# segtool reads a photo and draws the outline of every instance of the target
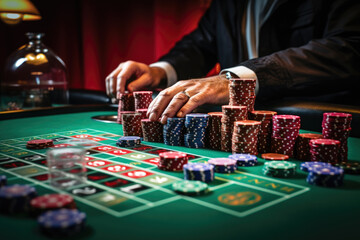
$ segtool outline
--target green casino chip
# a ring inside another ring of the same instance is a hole
[[[296,164],[294,163],[289,162],[285,161],[271,161],[269,162],[265,162],[265,166],[269,168],[270,169],[278,169],[283,170],[294,169],[296,168]]]
[[[334,166],[342,168],[345,172],[345,173],[352,174],[360,174],[360,163],[358,162],[342,162],[334,165]]]
[[[172,186],[173,190],[178,193],[186,195],[200,195],[205,194],[208,190],[208,186],[206,183],[199,181],[187,180],[183,180],[185,181],[181,181],[173,183]]]

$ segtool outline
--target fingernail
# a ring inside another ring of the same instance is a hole
[[[178,112],[177,116],[181,118],[182,116],[183,118],[183,112],[181,111],[179,112]]]
[[[149,117],[150,120],[152,121],[156,121],[157,119],[157,117],[155,113],[151,113]]]
[[[162,124],[166,124],[167,120],[167,116],[163,115],[165,116],[162,116],[160,121]]]

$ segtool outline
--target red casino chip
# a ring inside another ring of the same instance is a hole
[[[76,208],[76,204],[74,200],[70,195],[64,194],[45,194],[47,195],[40,196],[35,198],[31,200],[30,204],[32,209],[35,214],[39,214],[46,211],[51,210],[53,210],[63,208],[74,209]]]
[[[264,159],[269,160],[284,160],[289,159],[289,156],[287,155],[275,153],[266,153],[264,154],[263,154],[260,156]]]
[[[35,139],[37,140],[32,140],[28,141],[26,147],[29,149],[43,149],[55,146],[52,139]]]

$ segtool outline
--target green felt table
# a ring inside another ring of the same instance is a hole
[[[115,142],[122,133],[121,125],[114,123],[105,123],[92,120],[91,116],[117,114],[111,111],[101,112],[100,111],[30,117],[0,121],[0,174],[7,175],[9,184],[30,184],[36,187],[39,195],[56,192],[66,192],[73,196],[79,209],[87,214],[87,227],[82,233],[73,237],[75,239],[263,239],[334,239],[339,236],[343,239],[355,239],[359,237],[360,195],[360,175],[346,175],[344,185],[337,188],[328,188],[313,186],[306,183],[306,174],[299,169],[300,161],[289,159],[297,165],[297,175],[291,178],[273,178],[262,175],[262,168],[265,160],[259,158],[259,166],[239,168],[234,174],[216,174],[216,180],[209,184],[211,192],[203,196],[190,197],[177,194],[171,190],[171,184],[183,178],[182,172],[162,172],[151,162],[151,158],[156,158],[158,152],[168,149],[185,152],[194,155],[190,161],[203,162],[212,157],[227,157],[229,153],[204,149],[191,149],[183,147],[171,147],[163,144],[143,142],[144,147],[135,149],[120,149],[98,148],[88,152],[90,158],[87,162],[88,181],[82,185],[60,191],[52,188],[46,178],[47,168],[44,162],[45,150],[29,150],[25,148],[27,140],[37,138],[52,138],[63,139],[81,135],[97,141],[99,145],[116,147]],[[0,239],[48,239],[38,229],[36,219],[25,214],[9,215],[1,214],[0,219]],[[349,160],[360,161],[360,139],[349,138]],[[125,171],[111,172],[108,167],[119,165],[127,167]],[[141,171],[146,174],[136,178],[128,172]],[[101,162],[106,165],[98,165],[93,161]]]

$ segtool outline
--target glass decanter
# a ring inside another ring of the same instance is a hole
[[[25,109],[39,107],[47,107],[66,104],[68,103],[68,89],[66,77],[66,68],[64,62],[51,50],[42,43],[43,33],[28,33],[25,35],[29,38],[29,43],[21,47],[8,58],[5,65],[4,78],[1,84],[1,106],[2,110],[12,110]]]

